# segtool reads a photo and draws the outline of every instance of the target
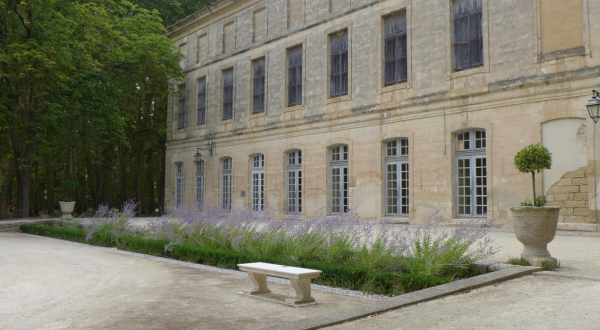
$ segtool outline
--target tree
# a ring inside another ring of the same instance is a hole
[[[533,144],[524,148],[517,153],[514,159],[515,166],[521,173],[532,173],[533,187],[533,200],[534,206],[540,206],[536,198],[535,185],[535,172],[539,172],[543,169],[550,169],[552,164],[551,153],[544,147],[539,144],[533,145]]]
[[[81,148],[94,155],[101,155],[103,150],[112,153],[110,142],[116,141],[127,146],[126,129],[135,117],[139,102],[126,101],[127,93],[146,84],[161,85],[171,77],[180,78],[182,74],[178,64],[180,54],[175,52],[171,41],[164,36],[164,29],[157,11],[151,12],[127,1],[95,0],[80,1],[58,0],[0,0],[0,65],[2,69],[0,73],[0,122],[7,123],[10,137],[18,187],[18,217],[27,217],[29,213],[30,184],[33,164],[36,159],[45,159],[49,162],[61,157],[67,169],[67,177],[74,180],[77,175],[75,151]],[[158,91],[154,88],[151,95],[143,95],[151,100],[163,99],[169,92],[169,88]]]

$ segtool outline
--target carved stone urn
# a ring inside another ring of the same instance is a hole
[[[73,218],[71,214],[73,213],[75,205],[76,202],[69,202],[59,201],[61,213],[63,214],[61,218],[64,219],[71,219]]]
[[[533,266],[541,266],[542,262],[550,264],[557,264],[557,259],[552,257],[547,249],[547,244],[551,242],[555,237],[558,221],[560,207],[556,206],[533,207],[531,206],[511,207],[516,238],[525,246],[520,257],[528,259]]]

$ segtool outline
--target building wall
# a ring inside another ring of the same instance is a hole
[[[550,16],[543,9],[554,1],[483,1],[484,66],[453,73],[453,20],[450,0],[396,1],[353,0],[349,1],[305,0],[302,6],[295,7],[291,19],[287,0],[220,2],[207,11],[169,28],[169,36],[186,52],[185,81],[188,94],[185,129],[177,129],[176,98],[171,99],[167,137],[166,210],[172,210],[174,191],[174,162],[185,162],[185,200],[191,202],[194,197],[193,155],[198,147],[206,148],[208,141],[216,141],[216,154],[205,158],[206,197],[216,203],[219,191],[219,159],[228,156],[233,158],[233,207],[250,205],[249,155],[265,153],[266,205],[285,210],[284,158],[287,150],[303,150],[304,197],[305,213],[310,214],[328,206],[327,150],[329,146],[344,142],[350,146],[350,202],[364,218],[384,216],[383,141],[395,137],[407,137],[410,144],[410,216],[399,221],[421,222],[432,211],[441,210],[448,220],[455,219],[455,133],[471,128],[485,129],[487,134],[488,186],[488,215],[509,226],[512,222],[509,208],[531,196],[531,176],[517,172],[513,164],[514,154],[526,145],[542,142],[542,124],[559,118],[576,118],[593,128],[584,106],[592,89],[598,84],[600,60],[592,56],[599,46],[600,29],[599,0],[583,0],[581,23],[581,47],[548,51],[542,43],[546,34],[542,22]],[[382,16],[405,10],[407,19],[408,82],[389,87],[383,85]],[[328,35],[346,28],[349,34],[349,96],[328,99]],[[303,105],[286,108],[286,48],[303,45]],[[251,115],[251,61],[261,57],[267,61],[266,112]],[[233,120],[221,121],[222,70],[232,67],[236,76]],[[196,125],[195,80],[205,76],[208,82],[206,125]],[[266,9],[267,25],[264,39],[253,39],[254,13]],[[235,49],[223,54],[224,27],[229,23],[235,26]],[[588,215],[583,222],[596,224],[596,189],[588,189]],[[587,143],[586,152],[588,181],[595,180],[593,144]],[[197,61],[197,37],[206,35],[208,40],[207,58]],[[574,29],[553,30],[557,37],[573,38]],[[537,192],[555,183],[537,179]],[[595,138],[592,128],[585,132],[588,142]]]

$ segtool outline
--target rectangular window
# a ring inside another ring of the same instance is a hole
[[[179,88],[179,93],[180,93],[179,97],[178,108],[178,129],[181,129],[185,127],[185,122],[186,92],[186,85],[181,85]]]
[[[252,207],[253,211],[264,211],[264,154],[253,156],[252,167]]]
[[[222,120],[227,120],[232,119],[233,115],[233,100],[234,96],[233,94],[234,82],[233,69],[230,69],[223,71],[223,107]]]
[[[407,216],[409,213],[409,174],[408,151],[408,139],[402,138],[393,140],[386,142],[386,155],[385,159],[386,173],[386,215],[402,215]]]
[[[177,163],[176,166],[176,199],[175,197],[176,203],[176,207],[178,208],[182,206],[183,200],[183,163]]]
[[[341,145],[331,148],[331,156],[330,163],[331,167],[330,176],[330,185],[331,205],[330,214],[348,213],[349,209],[348,180],[349,176],[348,169],[348,145]]]
[[[206,78],[202,78],[198,80],[197,108],[197,125],[205,124],[206,102]]]
[[[487,212],[487,170],[486,147],[486,132],[483,130],[471,130],[457,134],[456,142],[456,204],[457,216],[484,216]]]
[[[288,50],[288,101],[287,103],[288,107],[294,106],[302,104],[302,46],[299,46]]]
[[[406,13],[404,12],[389,16],[384,19],[384,36],[385,40],[384,44],[385,78],[385,86],[390,86],[407,81],[407,43],[406,20]]]
[[[346,29],[345,31],[331,35],[330,38],[330,98],[337,97],[348,94],[348,32]]]
[[[299,150],[288,152],[288,166],[287,164],[288,179],[287,186],[288,190],[288,194],[287,198],[288,204],[288,213],[302,213],[302,152]]]
[[[455,71],[460,71],[470,69],[476,67],[483,66],[483,43],[482,20],[482,4],[481,0],[453,0],[454,34],[454,51]]]
[[[204,163],[205,162],[201,161],[197,163],[196,168],[196,202],[197,206],[201,209],[203,204],[204,190]]]
[[[265,57],[254,61],[253,62],[253,114],[260,113],[264,112],[265,106]]]
[[[222,185],[222,208],[227,211],[231,210],[232,188],[232,162],[231,158],[224,158],[222,161],[222,177],[221,181]]]

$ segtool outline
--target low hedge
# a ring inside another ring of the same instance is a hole
[[[238,269],[237,264],[255,262],[262,262],[322,270],[321,276],[313,280],[314,283],[383,294],[400,294],[419,290],[451,282],[452,278],[442,277],[429,277],[417,274],[402,274],[389,272],[371,271],[367,269],[314,261],[295,261],[277,257],[236,252],[231,250],[211,248],[197,245],[183,244],[169,245],[168,241],[150,239],[129,235],[120,236],[115,238],[112,233],[102,232],[96,232],[91,240],[85,241],[86,234],[85,230],[60,227],[47,227],[32,225],[22,225],[21,230],[28,233],[52,237],[100,246],[117,247],[118,249],[146,254],[230,269]]]
[[[96,232],[91,240],[86,240],[87,233],[84,229],[80,229],[65,227],[57,227],[33,225],[24,224],[19,227],[22,232],[37,235],[50,237],[99,246],[108,247],[116,247],[117,243],[114,234],[106,232]]]

